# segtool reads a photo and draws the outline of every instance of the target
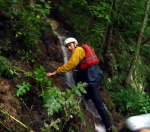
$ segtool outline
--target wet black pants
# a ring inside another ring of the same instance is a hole
[[[98,88],[101,83],[102,83],[103,79],[102,71],[100,69],[98,65],[94,65],[92,66],[87,69],[83,71],[79,71],[77,77],[77,82],[81,81],[82,82],[86,82],[90,85],[85,89],[87,90],[87,94],[84,94],[86,95],[84,96],[89,95],[93,102],[97,110],[101,117],[106,129],[110,128],[112,125],[110,121],[109,117],[105,108],[102,100],[100,94],[99,88]]]
[[[90,86],[87,88],[87,95],[88,93],[93,102],[95,106],[95,107],[100,115],[104,124],[106,129],[110,128],[111,126],[110,120],[106,110],[104,106],[103,102],[100,95],[100,91],[99,91],[98,87],[94,87]]]

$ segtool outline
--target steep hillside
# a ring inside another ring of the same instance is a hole
[[[3,114],[1,113],[2,118],[4,119],[1,125],[1,131],[4,132],[7,130],[9,131],[10,129],[14,131],[18,130],[18,131],[22,130],[29,131],[28,129],[30,128],[34,131],[38,132],[42,131],[43,125],[44,127],[44,122],[50,123],[52,119],[48,118],[46,109],[43,108],[43,99],[39,96],[41,92],[41,89],[37,90],[38,89],[32,89],[24,95],[19,97],[19,98],[15,96],[16,94],[16,85],[20,84],[22,79],[23,80],[25,81],[27,78],[20,72],[18,72],[16,77],[11,78],[7,78],[1,77],[1,86],[0,90],[1,100],[0,108],[6,111],[12,116],[12,120],[7,114]],[[52,71],[58,67],[63,64],[62,51],[60,45],[59,38],[54,34],[50,28],[47,28],[44,33],[41,43],[40,47],[40,52],[38,53],[37,60],[34,65],[37,65],[35,66],[41,65],[45,67],[46,71]],[[74,117],[68,121],[64,130],[65,131],[69,130],[70,126],[73,124],[76,126],[78,126],[77,130],[84,131],[88,132],[90,129],[90,131],[94,130],[94,125],[93,118],[90,112],[87,111],[84,102],[83,103],[82,101],[81,106],[84,112],[84,118],[86,119],[82,123],[79,117]],[[7,54],[10,52],[6,51],[5,52],[6,56],[11,64],[12,65],[19,68],[24,71],[28,72],[32,72],[35,68],[30,65],[24,60],[23,60],[17,55],[15,51],[20,50],[16,48],[15,50],[11,50],[11,54]],[[101,88],[101,94],[110,112],[110,116],[112,116],[112,120],[114,125],[117,129],[120,129],[123,125],[120,121],[119,117],[115,111],[113,104],[107,93],[105,89]],[[55,77],[49,78],[52,83],[52,85],[58,87],[61,91],[65,91],[65,88],[69,87],[65,82],[65,77],[64,75],[60,75]],[[53,26],[60,27],[60,32],[65,32],[63,31],[62,30],[62,26],[57,21],[53,21]],[[33,79],[29,79],[29,80],[34,87],[35,83]],[[22,125],[23,122],[26,126]],[[55,116],[57,117],[57,113]],[[22,123],[19,122],[20,120]],[[3,32],[2,29],[1,32]],[[2,34],[5,35],[5,33]],[[6,38],[9,39],[11,38]]]

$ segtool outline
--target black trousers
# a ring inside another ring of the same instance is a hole
[[[101,83],[102,83],[103,79],[102,71],[100,69],[98,65],[94,65],[92,66],[87,69],[83,71],[78,71],[77,78],[77,82],[81,81],[82,82],[86,82],[90,85],[86,88],[87,92],[84,96],[86,100],[86,96],[87,98],[89,95],[92,100],[97,110],[101,117],[106,129],[110,128],[112,125],[109,118],[108,114],[105,108],[102,100],[100,94],[99,88],[98,88]]]

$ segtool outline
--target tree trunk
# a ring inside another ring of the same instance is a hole
[[[101,61],[101,68],[106,70],[109,76],[111,77],[113,76],[111,65],[111,60],[112,58],[110,57],[114,56],[108,51],[110,51],[110,47],[112,40],[112,36],[114,27],[114,23],[115,19],[114,11],[116,11],[116,6],[115,8],[116,0],[111,0],[111,6],[110,13],[111,23],[108,22],[105,29],[105,33],[102,45],[101,44],[101,49],[100,53],[103,57],[103,61]]]
[[[121,4],[121,6],[118,12],[117,13],[116,22],[116,26],[119,21],[119,18],[121,13],[123,9],[124,3],[125,5],[126,0],[123,0]]]
[[[137,41],[137,48],[133,59],[131,64],[126,80],[125,81],[128,85],[131,81],[131,77],[133,73],[135,66],[135,64],[138,59],[139,54],[140,50],[140,47],[143,34],[147,23],[148,17],[149,8],[150,4],[150,0],[147,0],[146,6],[145,13],[143,21],[140,32],[139,33]]]
[[[110,46],[112,33],[114,24],[114,15],[113,10],[115,10],[115,0],[112,0],[111,7],[110,15],[112,19],[111,23],[107,25],[107,29],[106,34],[103,41],[103,49],[102,53],[104,57],[104,61],[107,57],[108,50]]]

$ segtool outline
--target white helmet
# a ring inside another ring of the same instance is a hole
[[[77,47],[78,43],[76,39],[71,37],[69,38],[68,38],[64,41],[64,45],[65,47],[68,43],[75,42],[75,43]]]

